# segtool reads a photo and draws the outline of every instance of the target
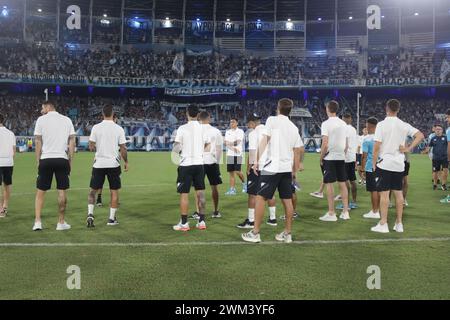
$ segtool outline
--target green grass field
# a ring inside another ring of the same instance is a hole
[[[85,221],[92,154],[82,153],[76,155],[73,168],[66,221],[73,226],[68,232],[55,232],[57,217],[56,192],[48,192],[43,219],[44,231],[31,232],[34,213],[34,193],[36,170],[33,154],[18,154],[16,161],[13,191],[8,217],[0,220],[0,299],[430,299],[450,299],[450,207],[439,203],[445,192],[431,190],[430,175],[431,165],[427,156],[412,156],[410,192],[408,198],[410,206],[405,210],[405,233],[374,234],[369,229],[377,222],[360,217],[369,210],[369,199],[363,187],[359,187],[359,209],[351,211],[351,221],[325,224],[317,219],[326,212],[326,201],[312,198],[307,194],[317,188],[321,180],[317,155],[307,154],[304,172],[298,176],[303,189],[299,194],[299,209],[302,218],[295,221],[293,231],[294,240],[299,241],[290,245],[273,243],[275,234],[283,229],[282,223],[278,227],[262,226],[262,240],[270,244],[247,244],[240,241],[240,230],[235,227],[246,215],[246,195],[221,198],[222,219],[208,220],[208,229],[204,231],[192,230],[187,233],[172,232],[172,225],[179,221],[178,200],[175,183],[176,168],[170,161],[170,153],[131,153],[130,158],[131,171],[123,175],[123,187],[118,215],[120,226],[107,228],[106,222],[109,211],[105,208],[96,209],[96,229],[92,230],[85,227]],[[367,268],[372,264],[381,268],[381,290],[367,290]],[[81,268],[81,290],[68,290],[66,270],[72,264]],[[73,244],[73,246],[11,246],[12,243],[23,244]],[[378,242],[364,240],[401,239],[406,241]],[[221,189],[222,195],[228,187],[227,180]],[[394,221],[394,209],[390,213],[390,223]],[[324,243],[318,240],[344,240]],[[110,199],[105,192],[104,203]],[[351,243],[345,240],[362,240]],[[208,213],[212,206],[208,202]]]

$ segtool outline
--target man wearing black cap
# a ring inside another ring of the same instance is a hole
[[[265,126],[261,122],[261,118],[258,114],[254,113],[247,117],[247,125],[250,131],[248,136],[249,144],[249,155],[246,162],[247,166],[247,182],[248,204],[248,218],[242,223],[237,225],[238,228],[247,229],[252,229],[254,225],[255,215],[255,206],[256,198],[259,186],[259,180],[260,174],[255,174],[253,168],[256,163],[259,143],[262,141],[262,136],[265,131]],[[275,199],[273,198],[267,201],[269,207],[270,217],[266,224],[273,226],[277,226],[276,213],[276,206]],[[266,161],[266,153],[264,153],[260,159],[259,163],[263,166]]]

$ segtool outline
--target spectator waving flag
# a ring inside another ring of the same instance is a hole
[[[228,79],[227,79],[230,85],[237,86],[239,83],[242,76],[242,72],[241,71],[237,71],[228,77]]]
[[[177,53],[173,61],[172,69],[180,75],[183,76],[184,72],[184,54],[182,53]]]
[[[444,59],[441,66],[441,81],[445,81],[447,76],[450,72],[450,63],[445,59]]]

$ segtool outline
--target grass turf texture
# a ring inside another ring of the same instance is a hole
[[[88,230],[85,226],[88,187],[93,154],[81,153],[76,155],[71,180],[66,221],[73,226],[68,232],[55,232],[57,209],[55,191],[48,192],[43,216],[44,232],[32,232],[36,168],[33,154],[19,154],[16,160],[13,191],[8,217],[0,220],[0,243],[184,243],[213,242],[217,244],[196,246],[186,245],[135,247],[0,247],[0,299],[392,299],[450,299],[450,241],[434,241],[371,243],[267,245],[221,245],[217,242],[239,242],[242,231],[235,227],[247,214],[246,203],[247,197],[243,194],[233,197],[222,196],[228,187],[228,178],[223,166],[222,171],[225,183],[220,189],[222,219],[208,219],[208,229],[204,231],[192,230],[187,233],[173,232],[171,226],[179,221],[178,197],[175,191],[176,168],[170,161],[170,153],[130,153],[131,171],[123,174],[122,204],[118,214],[120,226],[106,227],[109,211],[107,207],[95,209],[96,230]],[[301,219],[295,221],[293,229],[294,240],[342,240],[424,238],[450,237],[450,207],[439,203],[445,192],[431,190],[431,164],[427,156],[413,155],[410,176],[409,206],[405,211],[405,233],[376,234],[369,231],[376,221],[363,219],[361,215],[369,211],[369,198],[363,187],[359,187],[358,202],[360,208],[351,211],[351,221],[332,223],[321,222],[317,219],[326,212],[326,201],[310,197],[308,193],[317,189],[321,179],[317,155],[307,154],[305,162],[306,171],[298,175],[303,189],[298,195]],[[66,268],[71,265],[78,265],[81,269],[81,290],[68,290]],[[371,265],[378,265],[381,269],[381,290],[368,290],[366,268]],[[262,241],[273,241],[275,233],[282,231],[283,223],[276,227],[262,226]],[[207,210],[209,215],[212,210],[209,189],[207,195]],[[109,201],[109,194],[104,190],[104,205]],[[390,209],[391,228],[396,214]],[[279,202],[277,216],[283,213]]]

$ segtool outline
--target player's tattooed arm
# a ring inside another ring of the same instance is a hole
[[[35,138],[35,149],[36,161],[37,165],[39,165],[39,161],[41,156],[42,148],[42,136],[40,135],[36,135]]]
[[[68,147],[68,153],[69,161],[71,164],[74,156],[75,150],[75,135],[71,135],[69,136]]]

